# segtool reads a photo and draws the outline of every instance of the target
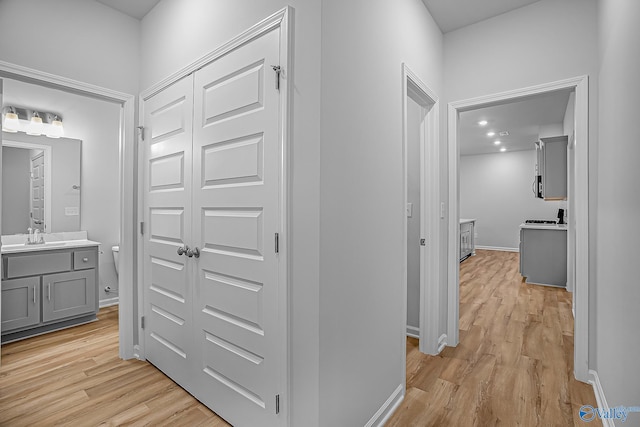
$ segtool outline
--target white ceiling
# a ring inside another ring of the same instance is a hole
[[[422,0],[443,33],[455,30],[513,10],[538,1],[540,0]]]
[[[515,151],[530,150],[534,148],[534,142],[538,140],[540,126],[558,125],[563,123],[570,92],[566,90],[529,98],[525,100],[498,105],[460,113],[459,132],[460,155],[468,155],[498,153],[501,147],[505,147],[509,151]],[[502,131],[508,131],[509,135],[501,138],[498,134]],[[487,120],[488,124],[482,127],[477,123],[482,120]],[[492,138],[487,136],[488,131],[493,131],[497,134]],[[500,145],[493,144],[496,139],[501,141]]]
[[[134,18],[141,20],[149,11],[155,7],[160,0],[95,0],[99,2]]]

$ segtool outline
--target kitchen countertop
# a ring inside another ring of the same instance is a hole
[[[520,228],[529,229],[538,229],[553,230],[557,230],[566,231],[567,229],[567,224],[550,224],[522,223],[521,225],[520,223]]]

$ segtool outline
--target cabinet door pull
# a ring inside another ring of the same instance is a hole
[[[36,304],[36,286],[34,286],[33,289],[33,303]]]
[[[48,283],[48,299],[50,302],[51,298],[51,283]]]

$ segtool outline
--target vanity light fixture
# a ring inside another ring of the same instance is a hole
[[[2,126],[2,130],[6,132],[15,133],[20,129],[20,125],[18,116],[14,108],[15,107],[8,107],[4,115],[3,125]]]
[[[26,131],[27,135],[40,136],[42,133],[43,127],[43,123],[42,119],[37,111],[33,111],[29,124]]]
[[[39,136],[43,134],[51,138],[59,138],[64,136],[64,130],[61,115],[54,113],[38,111],[31,109],[11,106],[7,106],[2,109],[4,117],[2,131],[14,133],[19,131],[26,132],[28,135]]]
[[[62,122],[58,115],[54,115],[50,125],[45,133],[47,137],[52,138],[59,138],[64,136],[64,130]]]

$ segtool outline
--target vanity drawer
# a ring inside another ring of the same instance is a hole
[[[92,250],[88,250],[74,251],[74,270],[81,270],[95,268],[97,264],[97,251],[93,249]]]
[[[46,251],[40,254],[18,255],[14,255],[6,257],[6,272],[7,278],[11,278],[29,276],[67,271],[71,270],[71,252],[54,252]]]

